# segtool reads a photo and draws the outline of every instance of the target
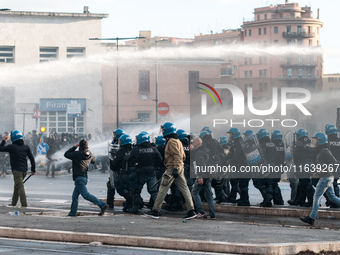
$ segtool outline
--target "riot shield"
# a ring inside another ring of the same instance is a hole
[[[262,166],[267,166],[267,164],[259,143],[257,138],[255,134],[253,134],[253,135],[245,137],[241,142],[241,144],[242,150],[248,162],[249,168],[250,169],[248,173],[249,174],[251,178],[263,178],[267,176],[263,174],[262,170]]]
[[[294,134],[290,131],[289,130],[283,138],[284,148],[285,156],[285,160],[286,164],[289,169],[293,169],[294,165],[293,149],[294,143]],[[293,178],[295,177],[293,171],[289,171],[287,177],[289,178]]]
[[[110,162],[111,161],[113,160],[115,155],[119,149],[119,145],[114,143],[113,145],[110,141],[108,144],[108,151],[109,165],[111,170],[111,165]],[[110,185],[113,187],[114,187],[114,180],[118,173],[110,170]]]

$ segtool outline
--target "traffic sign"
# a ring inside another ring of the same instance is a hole
[[[40,118],[41,116],[41,111],[39,110],[34,110],[34,112],[32,116],[32,118]]]
[[[67,104],[67,113],[68,117],[80,117],[81,115],[81,104],[73,103],[69,104]]]
[[[44,142],[40,143],[39,143],[37,147],[37,150],[38,154],[45,155],[46,155],[46,154],[49,149],[49,147],[47,143],[42,143]]]
[[[163,102],[159,103],[157,107],[157,111],[160,115],[164,115],[168,114],[168,113],[170,109],[169,105],[167,103]]]

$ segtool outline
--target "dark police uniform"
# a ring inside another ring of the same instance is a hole
[[[311,142],[308,137],[304,136],[299,139],[294,146],[293,151],[294,158],[297,169],[297,177],[299,177],[300,165],[304,170],[304,166],[308,167],[312,164],[315,164],[316,156],[316,149],[311,146]],[[313,202],[313,196],[315,191],[312,185],[311,179],[306,177],[306,173],[303,173],[303,176],[300,175],[298,186],[296,199],[293,204],[304,206],[312,206]],[[308,203],[305,202],[307,196]]]
[[[337,161],[337,164],[340,164],[340,138],[338,138],[337,134],[331,134],[329,135],[328,136],[328,143],[330,147],[330,150]],[[340,172],[340,170],[338,167],[337,172],[334,172],[334,180],[333,184],[334,190],[336,196],[339,197],[339,189],[337,181],[338,181]],[[327,204],[329,204],[331,208],[339,208],[339,206],[333,202],[327,201]],[[335,166],[334,169],[336,168]]]
[[[281,172],[278,172],[280,173],[274,175],[273,182],[273,201],[275,205],[283,205],[284,203],[282,196],[281,190],[278,184],[280,182],[281,178]],[[280,139],[278,140],[274,140],[273,143],[275,144],[276,154],[275,165],[278,166],[282,166],[284,165],[285,157],[284,145],[282,140]]]
[[[134,198],[133,213],[138,213],[139,208],[142,203],[141,192],[145,183],[147,183],[147,189],[152,198],[153,201],[156,201],[157,193],[157,189],[156,185],[157,180],[156,178],[155,167],[161,164],[162,160],[163,160],[160,153],[155,147],[151,146],[150,142],[145,142],[136,146],[138,147],[133,148],[130,154],[129,163],[137,164],[137,168],[136,172],[137,176],[137,181],[136,186],[134,190]]]
[[[112,162],[112,170],[118,173],[118,176],[114,179],[115,186],[117,193],[126,199],[126,201],[123,207],[123,211],[125,212],[132,209],[133,203],[133,188],[130,181],[131,175],[133,175],[135,171],[134,165],[130,162],[128,162],[128,156],[131,150],[131,145],[127,145],[120,146],[120,149],[118,150],[114,159]]]
[[[230,202],[236,202],[236,196],[239,189],[240,191],[240,201],[238,202],[238,206],[248,206],[250,205],[249,200],[248,187],[250,178],[231,178],[230,181],[231,186],[230,198]],[[242,138],[236,138],[231,148],[227,158],[228,162],[231,166],[235,166],[238,172],[240,170],[241,166],[245,166],[248,164],[242,150],[241,141]]]

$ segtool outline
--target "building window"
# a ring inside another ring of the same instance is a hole
[[[248,65],[248,59],[246,58],[244,58],[244,65]]]
[[[248,78],[248,71],[244,71],[244,77],[247,78]]]
[[[289,57],[287,59],[287,65],[291,65],[292,63],[292,59],[293,58]]]
[[[267,77],[267,69],[264,69],[264,77]]]
[[[237,85],[237,78],[233,78],[233,81],[234,85]]]
[[[298,65],[301,65],[302,63],[302,58],[300,57],[298,57]]]
[[[78,57],[85,57],[85,48],[83,47],[77,47],[79,48],[73,47],[75,48],[67,48],[67,58]]]
[[[252,70],[250,70],[249,73],[249,78],[252,78]]]
[[[253,35],[252,34],[252,30],[250,28],[249,30],[249,36]]]
[[[274,27],[274,34],[278,34],[278,27]]]
[[[40,122],[40,126],[42,126],[46,127],[47,133],[73,133],[75,131],[76,134],[84,134],[84,126],[85,128],[84,119],[84,113],[82,113],[82,115],[83,116],[74,118],[75,117],[68,117],[66,111],[42,111],[41,114]]]
[[[267,20],[267,14],[264,14],[264,19]]]
[[[307,70],[308,74],[307,72],[307,78],[311,78],[311,69],[309,69]]]
[[[274,40],[274,44],[278,44],[278,40]]]
[[[292,69],[288,68],[290,69],[287,69],[287,78],[292,78]]]
[[[50,61],[57,60],[58,56],[58,48],[56,47],[40,47],[40,62],[46,62]]]
[[[258,35],[261,35],[261,28],[258,28]]]
[[[234,65],[233,68],[234,72],[237,71],[237,65]]]
[[[257,15],[257,20],[260,20],[260,15]]]
[[[197,86],[197,82],[199,82],[199,71],[188,71],[188,80],[189,92],[198,92]]]
[[[312,46],[312,40],[309,40],[309,46]]]
[[[139,113],[138,114],[138,119],[139,119],[143,121],[144,120],[145,121],[150,120],[150,113],[141,112]]]
[[[0,62],[10,63],[14,63],[14,47],[0,46]]]
[[[267,33],[267,29],[265,28],[263,28],[263,34],[266,35]]]
[[[280,13],[279,17],[282,18],[283,18],[283,13]]]
[[[259,77],[262,77],[262,70],[259,70]]]
[[[267,61],[267,57],[265,55],[263,58],[263,61],[266,65]]]
[[[297,26],[297,34],[300,35],[301,35],[302,31],[302,27],[301,26]]]
[[[245,30],[244,32],[245,38],[247,35],[247,30]]]
[[[302,78],[303,76],[303,70],[302,69],[298,69],[298,78]]]
[[[143,70],[139,71],[139,92],[141,93],[145,93],[150,92],[150,71],[148,70]]]

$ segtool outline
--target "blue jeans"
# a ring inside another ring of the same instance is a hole
[[[310,215],[310,218],[314,219],[316,218],[319,207],[321,200],[323,194],[326,193],[330,201],[340,206],[340,199],[335,195],[333,185],[334,177],[332,176],[333,177],[321,178],[320,178],[318,183],[316,187],[316,190],[314,194],[314,198],[312,211]]]
[[[213,196],[211,188],[211,179],[204,179],[204,181],[203,185],[199,185],[197,179],[195,182],[192,189],[192,194],[196,208],[197,208],[197,212],[201,213],[205,213],[204,212],[201,199],[199,195],[200,190],[204,188],[204,194],[209,206],[209,214],[211,217],[215,217],[215,212]]]
[[[85,177],[80,176],[76,178],[75,183],[74,181],[75,187],[72,196],[72,200],[71,209],[70,213],[67,215],[72,216],[76,216],[77,211],[78,207],[78,198],[81,194],[83,198],[97,205],[101,208],[108,205],[88,192],[86,186],[88,179]]]
[[[134,188],[134,201],[133,212],[138,212],[139,208],[141,207],[142,203],[141,193],[144,185],[147,184],[147,190],[150,195],[153,202],[156,201],[157,195],[157,185],[155,185],[157,181],[155,172],[149,173],[145,173],[145,172],[137,175],[137,181]]]

